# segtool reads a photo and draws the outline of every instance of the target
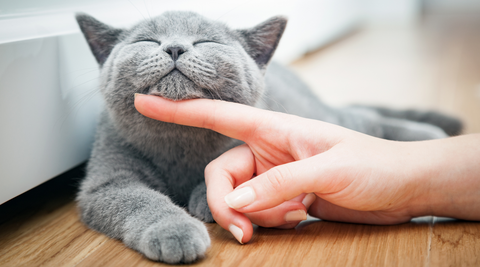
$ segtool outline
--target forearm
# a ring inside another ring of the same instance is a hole
[[[417,185],[416,196],[412,204],[412,214],[416,216],[425,215],[429,215],[449,217],[468,220],[480,220],[480,134],[474,134],[444,139],[408,144],[412,146],[418,145],[414,151],[419,151],[412,157],[417,163],[418,177],[421,182]]]

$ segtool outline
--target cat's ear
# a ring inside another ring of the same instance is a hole
[[[248,54],[252,57],[260,68],[265,68],[272,57],[276,49],[285,29],[288,20],[284,17],[276,16],[252,28],[248,29],[238,30],[242,39],[246,42],[243,45]]]
[[[91,50],[101,67],[111,52],[115,44],[119,42],[120,35],[122,34],[123,30],[114,28],[107,25],[97,20],[91,16],[83,13],[76,13],[76,19],[89,45]]]

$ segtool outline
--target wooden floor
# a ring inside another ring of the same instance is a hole
[[[433,108],[459,116],[466,121],[466,132],[480,132],[480,18],[428,16],[420,27],[389,27],[359,30],[335,44],[315,52],[292,64],[295,70],[309,82],[327,103],[341,105],[355,102],[386,105],[392,107]],[[239,245],[232,235],[215,224],[208,225],[213,244],[204,259],[194,265],[201,266],[480,266],[480,223],[430,217],[424,217],[405,224],[394,226],[374,226],[329,222],[312,219],[304,222],[293,230],[279,230],[256,228],[253,240],[245,245]],[[82,166],[77,169],[51,181],[5,204],[0,206],[0,266],[162,266],[163,264],[152,262],[118,242],[88,229],[80,223],[73,200],[75,188],[82,171]]]

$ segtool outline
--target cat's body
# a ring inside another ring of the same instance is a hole
[[[238,142],[212,131],[160,122],[142,116],[134,108],[134,93],[153,94],[176,100],[195,98],[211,98],[231,101],[323,120],[379,137],[398,140],[422,140],[447,136],[440,128],[427,124],[386,117],[373,109],[362,107],[339,109],[329,107],[320,102],[297,77],[281,66],[273,64],[266,71],[268,63],[279,41],[286,23],[285,19],[277,17],[248,30],[232,30],[221,24],[187,12],[168,12],[159,17],[140,23],[128,31],[111,28],[86,15],[78,15],[77,19],[101,68],[101,91],[106,101],[106,110],[102,113],[91,158],[88,165],[87,176],[82,184],[77,198],[82,220],[90,227],[111,237],[122,240],[126,245],[142,253],[151,259],[172,263],[191,262],[202,256],[210,244],[208,233],[203,223],[190,215],[211,223],[212,218],[206,202],[203,172],[208,163]],[[434,114],[436,120],[442,120],[440,115]]]
[[[367,134],[385,139],[403,141],[415,141],[442,138],[448,136],[445,131],[453,135],[458,134],[462,126],[457,119],[434,112],[427,112],[414,110],[402,111],[376,107],[354,106],[339,108],[331,107],[320,101],[306,84],[299,79],[296,75],[286,68],[272,62],[269,67],[265,78],[266,82],[266,88],[264,96],[257,106],[267,109],[294,114],[300,116],[324,121],[343,126]]]

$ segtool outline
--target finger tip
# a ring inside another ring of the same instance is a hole
[[[310,193],[305,196],[306,197],[302,200],[302,204],[306,207],[307,211],[311,205],[312,205],[316,198],[316,195],[314,193]]]
[[[275,227],[275,228],[285,230],[293,229],[294,228],[300,224],[300,220],[299,222],[289,223]]]
[[[216,212],[214,216],[215,221],[223,228],[231,233],[240,244],[244,244],[248,242],[251,238],[253,234],[253,227],[250,221],[245,215],[234,210],[229,208],[225,208],[227,209],[223,209],[223,212]]]
[[[298,209],[300,210],[295,210],[287,212],[284,217],[285,222],[290,223],[295,222],[299,222],[307,219],[307,212],[302,209]]]
[[[240,239],[236,239],[242,244],[244,244],[250,241],[253,235],[253,226],[249,219],[246,217],[244,217],[240,219],[242,220],[236,222],[236,223],[241,230],[242,232],[242,236]]]
[[[249,222],[245,224],[241,223],[233,224],[233,223],[228,226],[228,230],[235,238],[242,245],[250,241],[253,235],[253,229],[252,224]]]
[[[138,112],[142,113],[143,115],[143,104],[144,104],[143,100],[145,95],[144,94],[136,93],[135,92],[134,99],[134,105]]]
[[[243,245],[244,244],[243,240],[244,236],[244,233],[242,229],[237,226],[233,224],[230,224],[228,228],[228,229],[232,235],[236,238],[239,243]]]

